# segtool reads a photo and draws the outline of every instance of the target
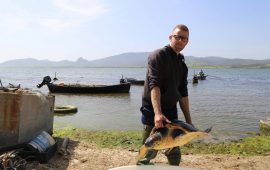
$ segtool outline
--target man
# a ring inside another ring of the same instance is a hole
[[[142,99],[142,105],[141,109],[142,115],[142,122],[144,125],[143,144],[148,137],[153,127],[160,128],[164,127],[164,123],[169,123],[174,120],[178,120],[177,107],[177,103],[178,101],[185,118],[186,122],[192,124],[191,116],[189,108],[189,104],[187,84],[187,79],[188,69],[184,61],[184,56],[180,53],[186,46],[189,40],[189,30],[187,26],[183,25],[177,25],[173,30],[171,35],[169,36],[170,44],[160,49],[156,50],[149,55],[146,77]],[[179,146],[166,151],[165,154],[167,157],[170,165],[180,165],[181,154]],[[151,159],[155,158],[157,151],[155,150],[150,150],[147,154],[144,160],[139,161],[145,164],[149,163]]]

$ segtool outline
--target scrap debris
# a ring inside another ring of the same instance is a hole
[[[1,155],[0,156],[0,169],[7,170],[11,170],[15,169],[13,170],[25,169],[27,163],[25,159],[21,158],[18,154],[20,153],[18,151],[14,150],[15,151],[10,151],[5,153]]]

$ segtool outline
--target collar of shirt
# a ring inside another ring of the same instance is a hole
[[[167,48],[170,53],[174,58],[183,61],[181,62],[185,62],[185,60],[184,56],[180,53],[177,55],[175,51],[174,51],[170,45],[168,45],[164,47]]]

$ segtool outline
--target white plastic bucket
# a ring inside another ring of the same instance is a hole
[[[32,147],[36,149],[40,152],[44,152],[48,149],[53,145],[55,144],[55,141],[47,132],[43,131],[31,141],[29,143]]]

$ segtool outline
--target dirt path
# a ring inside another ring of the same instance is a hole
[[[85,143],[72,141],[69,145],[69,150],[70,154],[66,156],[62,156],[57,154],[54,158],[50,160],[48,166],[54,169],[65,170],[105,170],[116,167],[121,166],[130,165],[134,165],[136,162],[135,158],[137,154],[137,152],[120,149],[98,149],[94,146]],[[266,156],[257,156],[247,157],[239,156],[217,155],[182,155],[181,167],[198,168],[208,170],[270,170],[270,155]],[[166,157],[162,154],[160,152],[153,162],[156,164],[166,164],[167,162]]]

